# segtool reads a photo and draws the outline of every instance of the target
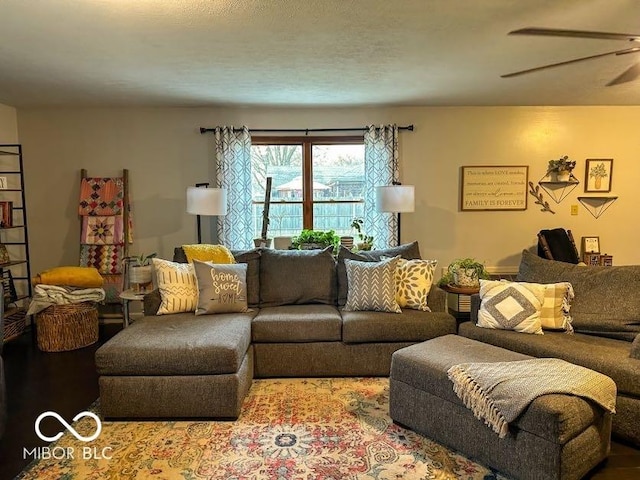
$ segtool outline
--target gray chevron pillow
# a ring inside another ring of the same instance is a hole
[[[363,310],[402,313],[396,300],[395,291],[395,271],[400,256],[378,262],[364,262],[346,259],[345,262],[348,284],[347,300],[344,309],[350,311],[359,311]]]

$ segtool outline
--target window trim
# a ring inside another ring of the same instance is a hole
[[[303,212],[303,228],[308,229],[313,227],[313,203],[363,203],[365,200],[357,201],[313,201],[313,190],[311,187],[313,180],[313,164],[311,152],[313,145],[333,145],[337,144],[348,145],[357,145],[364,144],[364,135],[345,135],[343,136],[252,136],[251,141],[252,145],[301,145],[303,151],[302,166],[303,188],[303,197],[302,201],[290,202],[283,203],[301,203]],[[253,204],[262,204],[265,202],[253,202]]]

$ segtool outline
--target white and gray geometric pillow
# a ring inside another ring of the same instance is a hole
[[[378,262],[364,262],[345,259],[348,288],[347,299],[344,309],[348,311],[377,311],[397,313],[402,313],[396,299],[395,272],[399,256]]]
[[[480,280],[480,292],[481,304],[478,313],[478,327],[512,330],[524,333],[543,334],[540,316],[545,295],[545,286],[538,284],[484,280]]]

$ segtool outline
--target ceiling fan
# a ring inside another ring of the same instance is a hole
[[[544,28],[528,27],[509,32],[509,35],[526,35],[583,38],[614,40],[622,40],[630,42],[640,42],[640,34],[615,33],[594,31],[576,30]],[[607,56],[615,55],[617,56],[640,52],[640,46],[637,46],[588,56],[531,68],[501,75],[502,78],[509,78],[542,70]],[[608,83],[607,86],[614,85],[631,81],[640,76],[640,64],[635,64],[613,80]]]

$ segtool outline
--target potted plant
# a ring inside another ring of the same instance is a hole
[[[129,275],[129,282],[134,285],[136,290],[144,292],[152,285],[152,267],[150,263],[152,258],[153,258],[157,255],[155,252],[149,255],[141,254],[137,256],[131,257],[131,261]]]
[[[322,231],[303,229],[299,235],[293,238],[291,243],[293,248],[306,250],[313,249],[322,249],[332,245],[335,249],[339,243],[339,237],[336,235],[334,230]]]
[[[565,182],[570,180],[572,171],[576,165],[576,161],[570,161],[566,155],[556,160],[550,160],[548,166],[547,174],[555,177],[555,181]]]
[[[594,177],[594,186],[596,190],[601,189],[602,185],[602,179],[608,176],[604,163],[600,163],[595,166],[591,168],[589,172],[589,177]]]
[[[366,235],[363,231],[364,221],[362,218],[354,218],[350,226],[356,231],[356,234],[359,240],[355,247],[359,250],[371,250],[373,246],[373,236]]]
[[[462,287],[479,287],[479,279],[490,279],[490,275],[487,271],[485,265],[472,258],[460,258],[453,261],[448,267],[447,271],[443,276],[438,283],[440,286],[451,285]]]

